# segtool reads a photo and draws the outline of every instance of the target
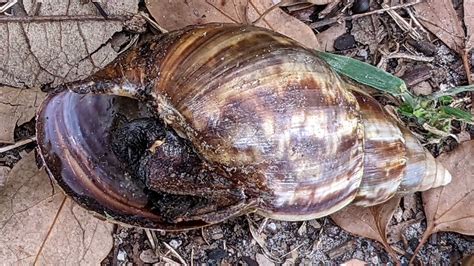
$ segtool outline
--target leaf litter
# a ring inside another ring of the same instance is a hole
[[[147,6],[150,13],[160,26],[169,31],[192,25],[216,22],[250,24],[260,19],[255,25],[271,29],[294,39],[311,48],[319,48],[319,43],[311,28],[304,23],[293,17],[287,14],[278,8],[273,9],[263,17],[260,16],[275,5],[272,0],[245,0],[223,1],[212,0],[164,1],[158,1],[146,0]]]
[[[32,0],[26,0],[14,7],[31,16],[26,17],[16,16],[3,16],[0,22],[0,38],[2,42],[0,49],[0,84],[16,87],[32,87],[45,84],[56,85],[84,78],[100,69],[117,57],[117,52],[113,49],[109,41],[115,33],[123,29],[125,20],[138,12],[138,0],[128,1],[124,0],[110,1],[103,1],[104,9],[111,15],[110,19],[104,20],[92,3],[83,4],[79,1],[41,1],[41,6],[35,15],[29,13],[36,1]]]
[[[292,37],[304,43],[308,43],[311,48],[327,38],[322,35],[315,36],[312,30],[304,24],[285,13],[279,8],[272,9],[266,16],[261,16],[278,1],[259,1],[255,0],[251,1],[238,0],[230,1],[218,1],[208,0],[197,3],[189,1],[159,1],[153,2],[148,0],[148,7],[152,15],[161,26],[167,28],[166,23],[170,23],[171,27],[181,27],[185,25],[203,23],[209,21],[250,23],[258,21],[257,25],[265,26],[273,29],[285,33],[283,28],[289,28],[285,31],[296,35]],[[387,261],[383,254],[368,257],[358,249],[354,251],[352,245],[361,245],[361,240],[366,245],[364,251],[373,254],[373,252],[380,249],[377,245],[359,238],[353,238],[335,226],[327,219],[321,219],[322,227],[305,226],[305,224],[271,221],[267,223],[273,227],[265,227],[263,232],[259,238],[265,236],[264,240],[261,244],[268,247],[268,252],[272,254],[278,254],[277,258],[282,258],[288,254],[292,254],[292,259],[288,258],[286,262],[294,261],[299,257],[298,261],[306,262],[308,263],[314,260],[321,261],[327,261],[328,257],[327,254],[331,254],[331,250],[340,246],[349,246],[348,251],[338,257],[342,261],[346,261],[352,258],[356,258],[376,264],[381,261]],[[246,262],[255,262],[254,257],[257,253],[257,261],[266,261],[264,255],[260,254],[262,252],[260,247],[251,243],[252,238],[249,230],[255,232],[246,227],[245,219],[237,218],[216,227],[221,228],[223,238],[213,239],[203,245],[202,239],[198,234],[191,232],[187,234],[164,233],[160,233],[159,240],[166,239],[168,240],[179,239],[183,244],[176,248],[175,252],[183,255],[180,260],[191,261],[195,258],[207,258],[211,259],[212,254],[220,254],[219,249],[223,248],[226,254],[224,258],[234,258],[234,261],[238,261],[240,257]],[[382,240],[381,242],[387,242],[387,230],[386,225],[389,223],[392,211],[391,207],[387,205],[378,206],[368,217],[373,216],[368,221],[372,223],[378,235],[372,232],[372,236]],[[2,75],[3,69],[0,68],[0,83],[16,86],[29,85],[29,76],[14,84],[8,83],[12,80]],[[176,4],[176,6],[171,6],[160,10],[161,13],[153,13],[150,7],[150,3],[155,4],[161,2],[164,4]],[[128,244],[125,242],[114,244],[113,255],[118,254],[126,254],[119,249]],[[122,232],[127,231],[135,235],[143,232],[139,229],[131,229],[121,228]],[[108,46],[107,40],[102,39],[97,51],[94,50],[94,55],[101,49]],[[303,242],[289,246],[284,246],[290,243],[287,239],[298,239]],[[97,11],[88,10],[89,7],[78,13],[90,14],[97,15]],[[137,247],[134,243],[133,250],[128,250],[128,254],[137,254]],[[51,83],[51,79],[43,79],[48,81],[43,83],[43,81],[37,82],[41,78],[36,79],[37,84]],[[53,85],[61,83],[60,78],[54,77]],[[63,197],[62,206],[66,206],[71,203]],[[25,7],[30,7],[31,1],[23,1]],[[180,18],[175,20],[171,19],[175,12]],[[147,246],[153,248],[154,252],[159,254],[158,247]],[[317,1],[282,1],[285,2],[319,2]],[[51,193],[50,198],[54,199],[58,193]],[[254,221],[260,219],[258,216],[251,215]],[[308,239],[318,239],[313,243],[308,243]],[[72,239],[80,239],[80,234],[72,237]],[[472,32],[472,28],[466,23],[466,28]],[[160,20],[164,13],[167,15],[166,19]],[[64,13],[51,14],[60,16],[64,16]],[[58,260],[64,259],[60,255],[55,258]],[[122,24],[116,31],[120,31],[124,25]],[[68,208],[72,210],[80,207],[76,206]],[[464,1],[464,9],[469,1]],[[185,7],[181,5],[183,2],[189,5]],[[49,9],[46,9],[43,14],[48,14]],[[128,11],[122,14],[136,13]],[[125,256],[121,261],[128,261]],[[315,220],[309,222],[308,225],[313,224]],[[242,230],[248,233],[242,235]],[[330,46],[331,40],[329,40],[329,44],[324,47]],[[47,262],[52,262],[56,259],[52,259]],[[42,1],[47,3],[46,7],[50,1]],[[178,8],[188,9],[182,11]],[[91,38],[97,38],[97,36],[91,36]],[[115,55],[112,54],[111,61]],[[48,250],[48,248],[44,248],[41,250]],[[0,33],[2,25],[0,23]],[[338,30],[342,31],[342,26]],[[49,75],[48,74],[37,74],[40,75]],[[144,243],[145,248],[148,244]],[[70,34],[67,31],[65,35]],[[363,225],[366,227],[372,225]],[[67,232],[72,229],[66,229]],[[57,254],[62,253],[59,250]],[[50,8],[54,8],[49,4]],[[40,11],[39,15],[43,15]],[[70,32],[74,35],[74,31]],[[2,51],[0,47],[0,55]],[[352,239],[348,243],[348,239]],[[287,27],[291,25],[294,27]],[[108,234],[110,237],[110,230]]]
[[[31,152],[16,164],[10,172],[4,188],[0,192],[0,256],[2,263],[11,264],[19,263],[24,264],[56,264],[60,262],[66,264],[99,264],[107,255],[112,247],[113,242],[111,233],[114,225],[95,218],[86,211],[67,198],[58,188],[53,186],[44,169],[38,169],[34,152]]]
[[[427,228],[422,237],[415,253],[422,247],[431,234],[442,231],[447,232],[455,232],[466,235],[474,235],[474,210],[473,206],[474,198],[474,163],[472,155],[474,154],[474,141],[463,142],[456,150],[449,153],[444,153],[437,158],[437,161],[441,162],[452,175],[452,182],[445,187],[433,189],[422,193],[427,224]]]
[[[0,87],[0,125],[3,125],[0,129],[0,143],[14,143],[14,133],[15,127],[23,124],[31,120],[35,115],[37,109],[43,100],[46,94],[37,89],[22,89],[6,87]]]

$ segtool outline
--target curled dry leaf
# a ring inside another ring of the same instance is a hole
[[[397,260],[395,253],[389,245],[387,239],[387,226],[400,202],[400,197],[395,197],[384,203],[371,207],[363,207],[352,205],[345,208],[331,215],[332,220],[339,226],[350,233],[379,241],[394,260]]]
[[[427,228],[415,252],[414,258],[417,252],[426,241],[432,233],[443,231],[448,231],[455,232],[467,235],[474,235],[474,163],[473,159],[474,149],[474,141],[463,142],[455,151],[447,154],[443,154],[437,158],[452,175],[452,182],[446,186],[426,191],[422,193],[425,213],[427,221]]]
[[[0,83],[16,87],[33,86],[45,84],[51,84],[55,85],[66,82],[85,78],[110,62],[117,56],[117,52],[112,48],[109,42],[114,33],[122,30],[125,19],[138,12],[138,0],[124,0],[102,1],[103,9],[110,15],[110,19],[104,20],[92,3],[81,4],[82,1],[65,1],[43,0],[38,13],[34,16],[3,16],[0,22],[0,39],[2,43],[0,47]],[[29,11],[33,9],[34,0],[23,0],[23,5],[17,4],[17,8],[22,8],[24,13],[31,15]]]
[[[461,53],[464,47],[464,31],[462,27],[462,24],[454,8],[451,0],[427,0],[413,6],[415,10],[417,18],[422,24],[426,28],[435,35],[450,48],[456,52]]]
[[[297,19],[285,13],[279,8],[272,8],[276,4],[271,0],[237,0],[231,1],[203,0],[193,0],[161,1],[147,0],[146,4],[149,11],[159,25],[167,30],[175,30],[186,26],[214,22],[250,24],[260,18],[265,11],[270,11],[255,25],[268,28],[290,37],[311,48],[318,49],[318,41],[311,28]]]
[[[46,94],[37,89],[21,89],[6,87],[0,87],[0,126],[0,143],[14,143],[14,130],[16,125],[20,125],[29,121],[34,117],[37,108],[43,100]],[[1,73],[1,66],[0,71]]]
[[[44,170],[38,169],[36,165],[34,152],[31,152],[18,162],[11,171],[5,187],[0,192],[0,261],[5,264],[74,265],[78,264],[97,265],[105,258],[112,248],[113,240],[111,235],[112,229],[112,224],[98,220],[67,198],[58,189],[54,189]]]

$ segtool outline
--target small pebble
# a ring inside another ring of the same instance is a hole
[[[272,222],[267,224],[267,228],[272,231],[276,231],[277,229],[277,227],[275,223]]]
[[[271,266],[276,265],[271,261],[267,258],[267,257],[262,254],[256,254],[256,260],[259,266]]]
[[[368,51],[364,49],[362,49],[357,52],[357,56],[358,56],[364,59],[365,61],[368,57]]]
[[[308,222],[309,225],[316,229],[320,229],[321,227],[320,223],[315,219],[311,220]]]
[[[126,251],[122,250],[119,250],[117,256],[117,260],[120,261],[125,261],[127,256],[127,255]]]
[[[371,258],[370,259],[371,264],[375,265],[379,265],[380,263],[379,257],[377,256],[375,256]]]
[[[182,243],[182,241],[180,240],[176,240],[174,239],[170,241],[169,244],[169,245],[175,249],[179,247]]]
[[[341,51],[353,48],[355,47],[355,39],[353,35],[349,34],[343,34],[336,39],[334,43],[334,47],[337,51]]]
[[[152,249],[146,249],[141,252],[139,257],[141,258],[139,259],[145,263],[154,263],[158,261],[159,261],[159,255],[158,257]]]
[[[415,85],[412,89],[415,95],[418,96],[426,96],[432,94],[432,88],[429,82],[425,81],[424,81]]]
[[[225,250],[218,248],[217,248],[208,252],[208,259],[216,261],[219,261],[226,257],[227,257],[227,252]]]
[[[352,7],[352,11],[357,14],[361,13],[365,13],[365,12],[369,11],[370,5],[370,0],[355,0],[353,5]]]

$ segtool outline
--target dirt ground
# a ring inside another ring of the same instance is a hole
[[[266,219],[253,213],[248,215],[231,219],[226,222],[202,229],[176,233],[153,231],[116,225],[114,235],[114,247],[107,258],[103,261],[103,265],[184,263],[189,264],[265,265],[278,264],[287,265],[321,263],[342,263],[352,259],[358,259],[371,264],[395,264],[378,242],[352,235],[338,227],[328,217],[304,222],[284,222]],[[428,82],[435,91],[441,86],[465,84],[466,80],[461,59],[438,40],[425,47],[418,43],[409,47],[435,58],[432,63],[394,59],[387,60],[386,70],[402,77],[412,90],[424,89],[419,85]],[[337,39],[335,45],[340,48],[339,54],[347,55],[374,64],[380,56],[379,50],[394,51],[398,46],[399,51],[406,51],[406,46],[397,44],[405,43],[406,36],[385,13],[351,21],[346,24],[347,34],[342,38]],[[451,233],[437,233],[432,235],[415,260],[416,264],[460,264],[463,258],[474,255],[474,237]],[[426,227],[420,193],[409,197],[415,204],[416,208],[410,208],[402,201],[391,222],[391,226],[403,226],[405,230],[402,239],[392,243],[402,264],[407,264]],[[0,164],[11,167],[20,158],[22,153],[34,149],[34,143],[0,155]],[[34,135],[34,120],[17,128],[15,136],[18,139]],[[456,144],[454,140],[448,140],[440,144],[427,146],[435,155],[452,149]],[[311,17],[319,10],[311,9],[293,15]],[[474,127],[469,127],[469,133],[474,137]],[[471,59],[474,64],[474,55]]]

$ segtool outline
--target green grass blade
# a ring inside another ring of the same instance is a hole
[[[464,111],[460,109],[447,106],[444,106],[440,108],[440,110],[458,120],[459,120],[471,123],[474,122],[472,114],[468,112]]]
[[[470,91],[470,92],[474,91],[474,85],[466,85],[468,86],[464,86],[454,87],[444,91],[435,92],[435,93],[431,95],[431,98],[435,99],[439,98],[443,96],[453,96],[460,93]]]
[[[343,56],[319,51],[316,51],[318,56],[325,61],[339,73],[349,77],[360,83],[391,94],[395,96],[405,96],[406,99],[407,88],[405,82],[401,79],[390,74],[376,67],[358,60]]]

